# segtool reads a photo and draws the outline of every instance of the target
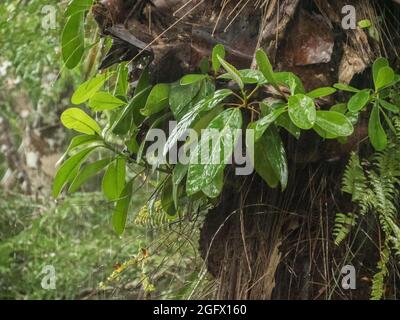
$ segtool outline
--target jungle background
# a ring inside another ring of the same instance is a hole
[[[194,226],[186,226],[187,230],[178,230],[164,227],[163,221],[150,221],[143,210],[136,221],[132,221],[123,238],[117,237],[110,224],[110,211],[113,206],[102,198],[96,187],[102,180],[94,179],[82,192],[69,198],[54,200],[50,194],[56,163],[68,142],[68,133],[60,126],[59,115],[70,103],[69,99],[75,87],[84,80],[85,75],[78,70],[63,70],[60,55],[60,37],[64,21],[63,14],[69,1],[58,1],[36,0],[32,1],[8,0],[0,3],[0,143],[1,147],[0,160],[0,299],[141,299],[152,298],[165,299],[178,298],[191,294],[191,288],[197,281],[203,263],[197,252],[197,234]],[[41,273],[44,267],[49,265],[54,267],[56,274],[56,290],[43,290],[41,282],[46,273]],[[151,188],[138,188],[134,195],[132,211],[139,214],[151,192]],[[213,286],[203,277],[198,291],[201,297],[207,297]],[[45,18],[49,11],[55,9],[55,25],[49,25]],[[191,236],[183,244],[175,241],[180,233],[188,234],[189,228]],[[148,251],[145,259],[141,259],[144,251]],[[86,37],[91,38],[90,29]],[[201,223],[197,220],[193,225]]]

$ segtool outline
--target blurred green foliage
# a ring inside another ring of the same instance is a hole
[[[169,228],[155,229],[130,222],[123,239],[117,237],[110,224],[110,205],[101,199],[101,195],[96,193],[76,194],[56,204],[48,201],[39,201],[20,195],[0,192],[0,268],[0,299],[70,299],[79,298],[104,299],[175,298],[187,291],[198,280],[197,276],[202,264],[200,258],[196,254],[198,232],[188,228],[185,232],[191,236],[187,241],[176,242],[179,233]],[[53,265],[56,272],[56,290],[44,290],[40,283],[45,275],[40,273],[45,265]],[[106,280],[121,264],[141,254],[145,249],[149,258],[138,264],[132,264],[111,281]],[[132,211],[137,213],[146,199],[146,191],[137,191],[133,200]],[[104,289],[99,288],[102,281]],[[202,280],[201,285],[207,284]]]

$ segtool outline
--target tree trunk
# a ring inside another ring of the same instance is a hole
[[[220,204],[208,213],[201,231],[200,250],[210,272],[218,281],[218,289],[214,297],[222,299],[297,299],[368,298],[368,291],[362,288],[355,294],[340,288],[340,269],[345,263],[342,250],[334,247],[331,234],[334,215],[347,209],[352,204],[340,194],[340,178],[351,150],[368,149],[362,142],[366,135],[366,120],[357,126],[355,135],[344,145],[334,142],[324,142],[316,135],[307,133],[298,141],[289,136],[285,138],[289,159],[290,179],[286,192],[271,189],[255,175],[240,179],[229,172]],[[372,1],[272,0],[246,2],[234,0],[217,1],[213,0],[175,1],[155,0],[153,5],[144,5],[143,11],[130,13],[122,19],[129,33],[146,44],[137,54],[144,53],[150,47],[152,57],[151,70],[154,81],[175,81],[185,73],[195,71],[203,57],[210,56],[213,46],[218,43],[224,44],[227,50],[227,60],[239,68],[248,68],[252,66],[254,53],[260,47],[267,51],[277,70],[294,71],[303,81],[307,90],[330,85],[337,82],[364,84],[371,81],[362,74],[375,57],[386,53],[381,43],[371,40],[364,29],[342,30],[342,7],[350,4],[356,8],[357,20],[366,19],[373,21],[378,15],[377,10],[384,10]],[[101,20],[103,31],[113,35],[114,30]],[[321,108],[332,106],[335,102],[329,99],[321,101]],[[390,6],[390,10],[397,10],[394,3],[388,1],[384,6]],[[364,255],[358,258],[359,264],[368,264]]]

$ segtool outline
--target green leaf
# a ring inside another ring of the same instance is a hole
[[[354,113],[358,112],[364,108],[368,103],[369,102],[371,97],[370,91],[369,89],[365,89],[363,90],[358,92],[351,97],[348,103],[348,107],[349,111]]]
[[[346,113],[347,109],[347,104],[345,103],[340,103],[333,105],[330,109],[330,111],[333,111],[338,112],[344,114]]]
[[[186,131],[190,127],[194,121],[200,117],[203,112],[206,112],[211,110],[218,106],[221,102],[233,93],[230,89],[222,89],[215,92],[213,96],[205,98],[201,100],[193,106],[189,112],[184,115],[177,125],[172,131],[169,137],[165,146],[163,154],[166,155],[170,149],[176,144],[179,139]]]
[[[201,130],[206,128],[213,119],[222,112],[225,110],[221,104],[213,109],[201,116],[198,120],[193,123],[191,129],[192,129],[197,132],[198,136],[202,135],[201,134]]]
[[[173,113],[175,118],[179,121],[183,116],[185,114],[190,110],[195,99],[201,90],[202,86],[207,85],[203,81],[199,81],[188,85],[182,85],[178,83],[171,84],[171,88],[170,92],[169,101],[170,108]]]
[[[231,76],[234,81],[239,85],[240,89],[242,89],[244,88],[244,84],[240,74],[236,68],[232,65],[225,61],[224,59],[217,55],[217,57],[219,61],[222,66]]]
[[[158,84],[154,86],[149,95],[145,106],[141,111],[142,115],[149,116],[155,114],[161,111],[168,106],[170,89],[170,85],[168,84]]]
[[[101,129],[95,120],[93,119],[82,110],[78,108],[69,108],[62,113],[61,117],[61,121],[63,125],[67,128],[72,129],[78,132],[84,133],[90,135],[101,134]]]
[[[209,59],[207,57],[203,57],[205,58],[202,58],[199,64],[199,68],[201,72],[201,73],[206,74],[208,74],[210,70]]]
[[[93,95],[93,96],[89,101],[88,106],[95,111],[112,110],[122,106],[126,104],[124,101],[117,98],[107,92],[98,92]]]
[[[291,89],[292,94],[304,94],[305,90],[302,82],[300,78],[293,73],[291,72],[277,72],[273,74],[276,81],[279,85],[282,85],[287,87]]]
[[[268,129],[265,133],[265,139],[262,141],[266,144],[264,146],[266,149],[266,155],[268,159],[275,176],[279,179],[281,185],[282,191],[286,189],[288,181],[288,167],[286,153],[283,143],[277,129],[273,126]]]
[[[365,19],[358,21],[358,26],[363,29],[371,27],[372,25],[371,21],[368,19]]]
[[[269,83],[275,86],[276,86],[277,83],[275,79],[272,65],[266,53],[261,49],[259,49],[256,53],[256,60],[259,68],[262,73]]]
[[[387,59],[382,57],[380,57],[375,60],[372,67],[373,79],[375,86],[376,87],[377,87],[377,83],[379,71],[383,68],[385,67],[389,67],[389,63]]]
[[[376,91],[380,90],[381,89],[392,83],[395,79],[395,74],[392,68],[388,67],[381,67],[383,68],[379,69],[377,77],[375,83],[375,87]]]
[[[134,116],[139,114],[138,110],[145,102],[151,89],[150,85],[134,96],[125,108],[121,112],[111,127],[111,131],[115,134],[121,135],[125,135],[135,123],[134,124],[135,119]]]
[[[340,137],[339,137],[336,135],[330,133],[323,129],[316,123],[313,128],[314,131],[320,136],[325,139],[339,139]]]
[[[248,84],[256,84],[263,85],[268,83],[268,82],[264,76],[261,71],[257,70],[249,69],[243,69],[238,71],[242,79],[243,83]],[[234,80],[231,74],[227,73],[224,74],[218,77],[218,79],[233,80]]]
[[[111,74],[104,73],[104,74],[99,75],[87,81],[80,85],[74,93],[71,99],[71,102],[76,105],[78,105],[85,102],[91,98],[95,93],[99,91],[104,84],[111,75]]]
[[[316,110],[315,105],[313,100],[307,96],[303,94],[298,94],[289,97],[288,102],[288,109],[290,118],[297,127],[307,130],[312,128],[316,120]]]
[[[398,113],[400,111],[399,107],[395,105],[384,100],[379,99],[379,104],[384,108],[394,113]]]
[[[76,174],[79,168],[82,163],[96,147],[92,147],[83,150],[72,156],[61,165],[56,174],[54,179],[52,193],[53,197],[56,199],[64,187]]]
[[[114,93],[113,95],[117,97],[126,97],[127,95],[129,84],[129,79],[128,81],[129,75],[129,71],[127,65],[127,63],[122,63],[118,65],[118,70],[116,84],[115,88]]]
[[[212,183],[202,189],[202,192],[209,198],[213,199],[217,197],[221,194],[223,188],[224,180],[224,171],[222,168],[216,175]]]
[[[168,216],[172,217],[176,216],[177,212],[176,212],[174,203],[172,185],[172,179],[170,176],[164,184],[162,189],[160,198],[161,202],[161,206],[163,210]]]
[[[255,170],[268,185],[272,188],[276,188],[279,183],[279,179],[275,171],[272,167],[269,159],[267,147],[266,134],[265,134],[256,142],[250,140],[248,134],[246,137],[246,144],[249,156],[253,165]],[[255,145],[249,145],[253,143]]]
[[[380,118],[380,112],[379,107],[377,103],[375,103],[370,116],[368,127],[368,133],[370,141],[372,145],[376,151],[382,151],[387,145],[388,141],[387,136],[382,126]]]
[[[287,111],[285,107],[282,107],[275,109],[270,113],[266,116],[255,122],[250,123],[247,129],[254,130],[254,137],[255,141],[259,140],[261,137],[271,124],[275,122],[278,117]]]
[[[132,198],[133,184],[134,180],[133,179],[128,183],[127,183],[122,192],[119,199],[116,203],[112,218],[112,224],[117,234],[121,236],[124,231],[125,227],[130,203]]]
[[[85,166],[80,171],[72,182],[68,190],[69,193],[73,193],[79,190],[79,189],[87,180],[91,178],[97,174],[102,170],[109,164],[111,160],[109,159],[102,159],[97,161],[96,161]]]
[[[223,45],[222,44],[218,44],[213,48],[212,55],[212,66],[215,74],[218,73],[219,70],[221,66],[221,64],[218,58],[218,56],[223,59],[225,59],[225,49]]]
[[[126,161],[122,158],[119,157],[109,165],[103,177],[102,184],[102,189],[105,196],[109,201],[113,201],[117,200],[120,196],[125,186],[126,168]]]
[[[313,99],[319,98],[323,97],[328,96],[336,92],[336,89],[331,87],[320,87],[322,88],[318,88],[306,94],[309,97]]]
[[[64,154],[61,157],[57,162],[56,165],[64,161],[64,160],[67,156],[78,148],[85,147],[83,146],[88,147],[97,146],[95,147],[103,146],[104,144],[103,140],[100,136],[96,135],[79,135],[72,138],[68,147]]]
[[[71,1],[66,10],[64,15],[66,16],[64,17],[68,17],[75,14],[84,12],[89,11],[93,3],[93,0],[74,0],[72,1]]]
[[[103,141],[100,136],[94,135],[77,135],[71,139],[70,143],[66,151],[66,153],[68,153],[79,147],[81,147],[85,145],[97,142],[103,142]]]
[[[147,130],[146,131],[146,135],[144,139],[142,141],[138,149],[137,154],[137,161],[139,162],[143,159],[143,155],[145,151],[146,142],[147,143],[153,139],[154,139],[154,136],[150,138],[149,136],[151,136],[153,130],[160,127],[160,125],[165,124],[166,120],[170,118],[170,113],[168,113],[155,117],[154,121],[150,121],[152,122],[149,129]],[[154,163],[153,166],[155,166]],[[158,159],[153,159],[156,160]]]
[[[140,93],[144,90],[151,86],[150,79],[149,67],[147,66],[142,72],[140,76],[136,87],[134,92],[134,96],[138,95]]]
[[[189,167],[187,164],[177,163],[173,170],[172,177],[172,188],[174,204],[176,209],[178,208],[178,189],[186,175]]]
[[[75,68],[80,62],[82,58],[84,51],[84,13],[82,12],[73,15],[69,17],[64,27],[61,38],[62,55],[65,66],[69,69]]]
[[[286,130],[298,140],[300,137],[301,133],[301,129],[298,128],[291,120],[288,114],[289,113],[284,113],[278,117],[275,122],[276,125],[281,127],[285,129]]]
[[[352,92],[355,93],[360,92],[360,90],[349,85],[341,83],[337,83],[334,85],[334,89],[335,88],[342,91]]]
[[[204,131],[199,143],[191,156],[186,186],[187,195],[192,195],[200,191],[212,183],[219,172],[223,169],[230,158],[239,137],[239,132],[237,129],[242,129],[242,115],[240,110],[232,108],[226,110],[213,119],[208,126],[206,131]],[[214,142],[210,151],[210,141]]]
[[[185,85],[189,85],[203,80],[209,77],[205,74],[188,74],[181,78],[180,83],[180,84],[184,86]]]
[[[333,111],[317,111],[316,124],[321,128],[328,133],[333,136],[340,137],[350,136],[354,131],[353,125],[348,118],[344,115],[340,113]]]

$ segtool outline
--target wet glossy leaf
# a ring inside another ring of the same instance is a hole
[[[288,109],[290,118],[297,127],[307,130],[312,128],[315,122],[316,118],[316,110],[314,102],[312,99],[302,94],[297,94],[288,98]]]
[[[117,200],[120,196],[125,186],[126,166],[126,161],[122,158],[118,158],[112,162],[108,167],[103,177],[102,184],[102,189],[105,196],[109,201],[113,201]]]
[[[369,89],[365,89],[357,93],[351,97],[348,103],[348,107],[349,111],[355,113],[355,112],[359,112],[361,110],[367,105],[370,100],[371,96],[370,91]]]
[[[223,45],[222,44],[218,44],[213,48],[212,55],[212,66],[215,74],[216,73],[220,70],[221,64],[218,58],[218,56],[223,59],[225,59],[225,49]]]
[[[52,193],[53,197],[57,198],[60,193],[64,187],[70,180],[74,178],[78,171],[81,164],[90,154],[96,147],[92,147],[83,150],[72,156],[61,165],[56,174],[54,179]]]
[[[113,95],[117,97],[124,97],[126,98],[129,86],[129,79],[128,81],[129,75],[129,71],[127,65],[127,63],[121,63],[118,67],[118,72],[117,77],[115,90]]]
[[[224,178],[224,171],[222,168],[216,175],[212,183],[202,189],[202,192],[208,197],[212,199],[216,198],[217,197],[221,194],[223,188]]]
[[[357,23],[359,27],[363,29],[371,27],[372,25],[371,21],[368,19],[365,19],[358,21],[358,23]]]
[[[271,124],[275,122],[278,117],[287,111],[286,107],[282,107],[275,109],[272,111],[266,116],[255,122],[249,124],[248,129],[250,129],[254,130],[254,135],[255,141],[259,140],[261,137]]]
[[[334,85],[334,88],[338,89],[338,90],[350,92],[356,93],[360,91],[360,90],[347,84],[339,83],[338,83]]]
[[[205,98],[196,103],[189,112],[185,114],[174,129],[173,129],[164,149],[164,156],[168,153],[169,149],[175,145],[179,139],[186,131],[192,124],[196,119],[199,119],[201,113],[209,111],[214,108],[218,106],[222,101],[232,94],[232,91],[228,89],[223,89],[215,92],[213,96]]]
[[[282,85],[287,87],[295,94],[304,94],[305,90],[302,82],[300,78],[291,72],[277,72],[273,74],[276,81],[279,85]]]
[[[175,209],[174,201],[173,196],[173,192],[172,188],[173,188],[172,182],[172,178],[170,176],[164,184],[162,190],[160,199],[161,201],[161,205],[165,213],[172,217],[176,215],[177,213]]]
[[[103,141],[101,137],[97,135],[79,135],[72,138],[70,143],[66,151],[66,153],[68,153],[79,147],[81,147],[85,145],[93,143],[101,142]]]
[[[110,74],[105,73],[97,76],[87,81],[80,85],[74,93],[71,99],[71,102],[76,105],[83,103],[90,99],[95,93],[99,91],[104,84],[107,79],[112,75]]]
[[[380,105],[387,110],[388,110],[394,113],[398,113],[400,111],[398,106],[395,105],[384,100],[379,100]]]
[[[267,144],[266,137],[265,133],[257,142],[251,141],[247,135],[246,138],[246,144],[249,156],[253,164],[255,170],[268,185],[272,188],[276,188],[279,183],[279,179],[272,167],[268,155],[268,151],[266,146]],[[254,148],[249,144],[254,143]]]
[[[372,145],[376,151],[382,151],[387,145],[388,141],[387,136],[382,126],[380,118],[380,112],[379,107],[376,103],[372,110],[369,121],[368,128],[368,133],[370,141]]]
[[[65,65],[68,69],[72,69],[76,67],[80,62],[82,58],[84,51],[84,47],[85,43],[84,38],[84,16],[83,12],[72,15],[69,17],[64,27],[61,38],[62,54],[63,60]]]
[[[331,135],[339,137],[350,136],[354,131],[353,125],[347,117],[341,113],[333,111],[322,111],[317,111],[316,124],[325,131]]]
[[[176,210],[178,207],[179,202],[178,197],[178,189],[180,186],[187,173],[189,166],[189,165],[181,163],[177,163],[175,167],[174,168],[172,176],[172,187],[173,199],[175,207]]]
[[[223,68],[230,74],[232,78],[239,86],[242,90],[244,88],[244,84],[240,73],[238,71],[234,66],[230,64],[219,56],[217,56],[218,59]]]
[[[192,105],[195,101],[195,99],[200,92],[202,86],[206,84],[202,81],[198,81],[189,85],[182,85],[178,83],[172,84],[171,83],[171,87],[169,99],[169,103],[171,110],[178,121],[191,109]]]
[[[71,184],[68,190],[68,192],[73,193],[79,190],[80,187],[88,180],[96,175],[102,170],[110,163],[111,159],[102,159],[97,161],[96,161],[85,166],[81,169]]]
[[[68,17],[75,14],[84,12],[90,10],[91,7],[93,3],[93,0],[75,0],[71,1],[67,8],[65,12],[65,16]]]
[[[152,115],[161,111],[168,106],[170,89],[170,85],[168,84],[158,84],[154,86],[149,95],[145,106],[141,111],[142,115],[148,116]]]
[[[345,103],[339,103],[335,105],[333,105],[330,109],[330,111],[334,111],[337,112],[344,114],[346,113],[347,109],[347,104]]]
[[[309,97],[313,99],[319,98],[323,97],[328,96],[336,92],[336,89],[331,87],[320,87],[322,88],[318,88],[306,94]]]
[[[133,185],[134,180],[131,180],[124,188],[117,202],[113,213],[112,220],[112,224],[117,234],[120,235],[124,232],[125,227],[130,203],[131,202]]]
[[[299,139],[301,134],[301,129],[296,126],[291,120],[288,114],[289,113],[283,113],[276,119],[275,124],[285,129],[286,130],[297,139]]]
[[[203,80],[207,78],[208,76],[205,74],[188,74],[190,75],[186,75],[180,80],[180,84],[184,86],[185,85],[189,85]]]
[[[392,68],[388,67],[381,67],[383,68],[379,69],[377,77],[375,83],[375,88],[377,91],[383,88],[392,83],[395,79],[395,74]]]
[[[95,120],[88,115],[82,110],[78,108],[70,108],[62,113],[61,117],[61,121],[63,125],[67,128],[72,129],[78,132],[84,133],[90,135],[101,134],[101,129]]]
[[[286,153],[283,143],[279,134],[276,127],[270,127],[265,133],[265,137],[263,141],[265,144],[266,151],[266,155],[268,159],[275,176],[279,179],[281,186],[282,190],[286,189],[288,181],[288,167]]]
[[[123,135],[127,133],[131,128],[135,126],[135,120],[139,121],[138,117],[144,117],[138,113],[138,109],[142,107],[145,103],[152,87],[148,87],[143,90],[134,96],[125,108],[123,108],[117,117],[111,128],[111,131],[116,134]]]
[[[112,110],[122,106],[126,104],[123,100],[117,98],[107,92],[96,92],[90,99],[88,105],[93,111],[97,111]]]
[[[256,60],[259,68],[262,73],[269,83],[273,85],[276,85],[277,83],[275,79],[272,65],[266,53],[261,49],[259,49],[256,53]]]
[[[239,136],[239,131],[234,129],[242,129],[242,117],[240,109],[227,109],[211,121],[207,128],[208,130],[204,132],[199,143],[191,157],[188,173],[186,188],[188,195],[192,195],[200,191],[212,183],[217,174],[223,169],[230,158]],[[212,148],[209,147],[212,140]]]
[[[320,136],[325,139],[337,139],[338,137],[337,135],[333,134],[332,134],[328,132],[322,128],[316,123],[313,128],[314,131]]]
[[[380,70],[385,67],[389,67],[389,63],[387,59],[382,57],[380,57],[375,60],[372,67],[373,79],[375,86],[376,87],[377,87],[378,75]]]
[[[249,69],[245,69],[241,70],[238,70],[239,73],[242,79],[243,83],[248,84],[256,84],[263,85],[268,83],[268,82],[264,76],[261,71],[257,70]],[[226,73],[218,77],[218,79],[234,80],[230,73]]]

